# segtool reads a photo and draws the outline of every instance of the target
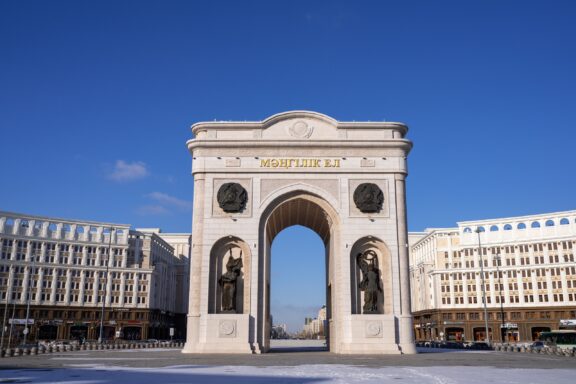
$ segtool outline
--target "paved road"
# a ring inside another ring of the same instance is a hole
[[[285,350],[259,355],[222,355],[208,354],[198,355],[182,354],[179,349],[146,349],[142,350],[125,350],[79,351],[47,354],[43,355],[5,358],[0,359],[0,369],[21,368],[57,368],[95,364],[101,364],[109,366],[142,367],[197,366],[220,366],[224,365],[243,366],[293,366],[315,364],[335,364],[374,367],[421,367],[456,366],[510,368],[576,369],[576,358],[535,354],[513,353],[486,351],[442,351],[421,349],[418,355],[370,355],[366,356],[348,355],[337,355],[324,351],[310,351],[304,352],[299,349]]]

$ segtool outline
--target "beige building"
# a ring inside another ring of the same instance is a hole
[[[558,329],[570,319],[576,319],[576,265],[574,255],[576,244],[576,211],[477,221],[459,222],[456,228],[429,229],[424,233],[412,233],[410,261],[411,294],[416,340],[485,340],[485,327],[483,301],[483,285],[485,289],[488,326],[492,341],[530,341],[536,339],[541,331]],[[482,269],[484,274],[484,285],[482,278]]]
[[[341,122],[320,113],[305,111],[294,111],[278,114],[257,122],[201,122],[192,126],[193,137],[187,144],[193,160],[194,198],[189,309],[184,353],[259,353],[268,351],[271,327],[270,300],[270,262],[272,241],[279,232],[292,225],[303,225],[315,231],[323,240],[326,252],[326,271],[317,278],[325,280],[328,335],[327,343],[331,352],[346,354],[388,354],[415,353],[410,303],[405,194],[407,159],[412,143],[406,138],[407,126],[401,123],[387,122]],[[363,278],[366,282],[363,289],[360,283]]]
[[[317,337],[322,338],[326,336],[325,332],[326,326],[326,306],[322,306],[318,313],[317,317],[312,319],[308,318],[305,319],[305,323],[303,327],[303,331],[306,336],[315,338]]]
[[[156,234],[130,230],[130,225],[54,218],[19,214],[10,212],[0,212],[0,303],[2,310],[0,318],[5,326],[2,343],[22,341],[27,318],[31,329],[27,340],[46,339],[98,339],[102,307],[104,303],[103,337],[108,338],[146,339],[150,337],[169,338],[169,329],[175,327],[185,308],[177,307],[178,289],[172,282],[177,281],[178,268],[183,261],[174,256],[172,247]],[[185,337],[182,326],[179,331],[181,337]]]
[[[175,285],[176,293],[175,312],[180,313],[187,313],[188,309],[190,265],[190,255],[191,233],[162,233],[160,230],[157,234],[174,249],[174,255],[177,259],[176,268]]]

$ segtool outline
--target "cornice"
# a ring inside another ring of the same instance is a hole
[[[199,122],[192,125],[191,129],[194,135],[203,130],[213,129],[226,130],[262,130],[284,120],[300,118],[310,118],[319,120],[331,125],[337,129],[393,129],[402,132],[403,137],[408,132],[408,128],[405,124],[398,122],[378,122],[366,121],[340,122],[331,117],[321,113],[310,111],[298,110],[279,113],[271,116],[261,121],[215,121]]]

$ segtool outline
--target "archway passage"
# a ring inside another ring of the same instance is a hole
[[[326,320],[325,316],[326,310],[325,304],[326,298],[325,247],[323,242],[315,232],[303,226],[297,225],[286,228],[280,232],[272,242],[271,255],[271,313],[272,317],[271,346],[271,352],[289,352],[322,351],[327,349],[325,334]]]
[[[333,272],[331,268],[334,258],[332,250],[335,236],[333,225],[336,216],[329,204],[322,199],[310,193],[294,192],[294,193],[280,197],[270,205],[267,214],[263,215],[262,223],[264,235],[261,260],[264,266],[265,274],[264,278],[261,282],[261,288],[264,293],[264,305],[259,307],[262,309],[260,327],[258,331],[259,341],[265,351],[270,350],[270,334],[272,330],[272,322],[270,302],[271,296],[271,246],[277,235],[285,229],[294,226],[303,226],[315,232],[323,242],[325,250],[325,274],[315,278],[325,281],[326,293],[326,315],[324,333],[326,344],[329,348],[331,339],[330,325],[332,314],[332,295],[331,288],[333,280]]]

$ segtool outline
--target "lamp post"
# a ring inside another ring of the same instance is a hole
[[[102,300],[101,314],[100,321],[99,339],[98,340],[99,344],[103,344],[103,326],[105,306],[107,291],[108,279],[109,265],[111,253],[112,235],[115,228],[110,227],[109,232],[109,238],[108,253],[106,261],[105,277],[104,288],[104,294]]]
[[[480,233],[485,231],[482,227],[478,227],[475,231],[478,236],[478,252],[481,270],[482,295],[483,301],[484,317],[485,327],[486,339],[489,346],[491,346],[490,336],[489,331],[488,325],[487,306],[486,298],[485,279],[484,273],[482,253],[481,240]]]
[[[4,343],[5,332],[7,327],[6,322],[8,307],[9,302],[8,287],[6,287],[6,292],[5,303],[3,320],[2,325],[2,330],[0,344],[0,350],[2,350]],[[10,269],[12,269],[12,266],[10,266]]]
[[[493,256],[496,262],[496,266],[498,278],[499,290],[500,311],[501,323],[501,331],[500,333],[502,345],[504,342],[505,325],[504,320],[503,299],[502,292],[502,284],[500,272],[499,268],[501,261],[501,255],[498,254]]]
[[[12,305],[13,303],[12,310],[12,314],[10,324],[9,335],[7,347],[10,348],[12,336],[13,328],[15,317],[15,310],[16,304],[15,300],[12,300]]]
[[[29,323],[28,325],[29,320],[30,306],[31,295],[32,275],[35,271],[36,254],[34,253],[32,256],[32,262],[31,267],[28,274],[27,299],[27,306],[25,324],[24,333],[23,344],[26,344],[27,340],[27,336],[29,333]]]

